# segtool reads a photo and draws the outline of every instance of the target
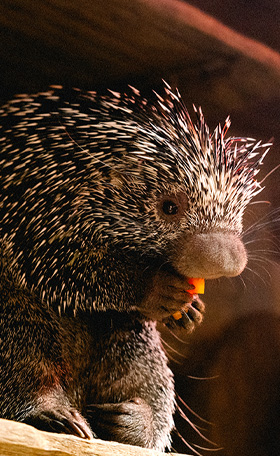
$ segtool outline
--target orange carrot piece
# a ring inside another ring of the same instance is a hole
[[[190,290],[187,290],[187,292],[193,295],[196,294],[204,294],[205,286],[205,280],[202,278],[188,278],[188,283],[195,286],[195,288]],[[172,315],[175,320],[178,320],[182,318],[182,314],[181,311],[177,311],[173,314]]]

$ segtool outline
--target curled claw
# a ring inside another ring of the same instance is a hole
[[[84,439],[92,439],[95,437],[85,419],[80,415],[78,411],[74,410],[68,411],[70,410],[61,411],[63,410],[56,411],[47,410],[39,413],[35,413],[29,416],[25,421],[28,424],[32,425],[38,429],[52,432],[70,434],[77,436]]]
[[[204,294],[205,284],[205,280],[202,278],[188,278],[188,284],[193,287],[187,292],[194,298],[190,305],[187,304],[181,309],[172,314],[172,316],[165,320],[166,326],[173,329],[177,327],[181,327],[188,330],[190,333],[196,326],[202,322],[204,310],[204,306],[203,302],[199,299],[198,294]]]
[[[77,410],[72,410],[71,413],[73,417],[73,421],[69,421],[70,425],[76,434],[77,435],[82,438],[87,439],[92,439],[96,437],[92,432],[90,428],[85,420],[80,414]]]
[[[195,327],[201,323],[203,319],[205,308],[204,304],[196,294],[194,299],[191,304],[186,305],[182,310],[175,312],[175,318],[174,314],[163,321],[169,329],[182,328],[189,332],[193,331]]]
[[[84,439],[93,439],[95,436],[85,418],[71,405],[66,397],[59,391],[50,392],[41,398],[40,402],[32,407],[29,412],[25,417],[23,421],[41,430],[52,432],[70,434],[77,436]]]

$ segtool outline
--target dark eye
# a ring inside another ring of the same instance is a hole
[[[158,196],[157,207],[157,215],[159,219],[169,224],[173,225],[179,223],[182,218],[187,213],[188,207],[188,202],[186,193],[182,192],[177,192],[179,193],[162,194]]]
[[[173,201],[167,200],[168,201],[164,201],[162,205],[162,210],[164,214],[169,215],[176,215],[178,212],[178,206]]]

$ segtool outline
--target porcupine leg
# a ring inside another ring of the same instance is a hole
[[[127,323],[124,316],[112,315],[111,319],[107,311],[106,320],[95,322],[94,328],[103,328],[104,334],[100,331],[92,346],[102,346],[103,350],[99,356],[101,369],[97,380],[102,389],[96,396],[91,398],[90,406],[85,413],[93,429],[100,438],[115,440],[125,443],[163,450],[169,445],[170,433],[173,423],[172,415],[174,410],[174,392],[172,376],[155,327],[155,323],[139,319],[134,320],[132,314],[127,314]],[[177,275],[163,271],[159,271],[148,290],[146,298],[142,302],[144,311],[156,320],[156,316],[169,315],[179,309],[184,307],[184,300],[191,299],[182,291],[190,285]],[[186,310],[182,310],[182,315],[178,322],[171,316],[163,321],[169,326],[180,326],[186,328],[190,331],[201,322],[204,309],[204,304],[197,298],[187,304]],[[106,327],[111,320],[110,326]]]
[[[98,436],[99,437],[106,440],[114,440],[123,443],[149,448],[153,448],[153,421],[152,410],[145,400],[137,397],[130,400],[118,403],[93,404],[89,407],[91,418],[91,422]]]
[[[104,336],[102,342],[103,360],[96,378],[99,388],[95,397],[93,396],[87,411],[87,416],[92,428],[99,438],[114,440],[121,442],[159,450],[163,450],[170,445],[170,433],[173,426],[174,396],[173,376],[167,365],[167,360],[162,348],[159,335],[153,322],[141,320],[133,321],[125,327],[118,322],[110,333]]]
[[[0,342],[0,417],[25,422],[43,430],[73,434],[86,438],[92,437],[92,433],[86,421],[70,403],[65,394],[63,385],[67,374],[67,367],[62,358],[61,332],[58,321],[54,315],[31,295],[26,291],[18,287],[12,282],[0,279],[0,305],[1,309],[0,328],[1,337]]]

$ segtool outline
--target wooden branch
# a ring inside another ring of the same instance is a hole
[[[231,29],[220,22],[184,1],[178,0],[109,0],[105,2],[98,0],[81,0],[77,1],[53,0],[46,2],[42,0],[5,0],[0,3],[0,59],[1,63],[0,84],[0,98],[2,91],[7,92],[42,90],[50,84],[67,84],[95,89],[99,86],[109,87],[119,82],[139,80],[144,85],[150,82],[154,87],[154,81],[175,74],[181,76],[188,86],[194,85],[194,93],[209,92],[209,85],[205,91],[205,79],[196,84],[201,74],[215,81],[218,75],[223,81],[221,103],[225,97],[224,92],[235,84],[236,98],[244,96],[244,88],[247,97],[273,97],[280,89],[280,54],[270,48]],[[215,89],[213,99],[218,98]]]
[[[24,456],[71,456],[69,455],[81,456],[163,456],[163,453],[157,451],[145,449],[138,447],[111,442],[103,441],[98,439],[90,441],[81,439],[72,435],[58,434],[40,431],[29,425],[8,420],[0,419],[0,455],[13,456],[17,455]],[[171,456],[179,456],[181,455],[172,453]]]

